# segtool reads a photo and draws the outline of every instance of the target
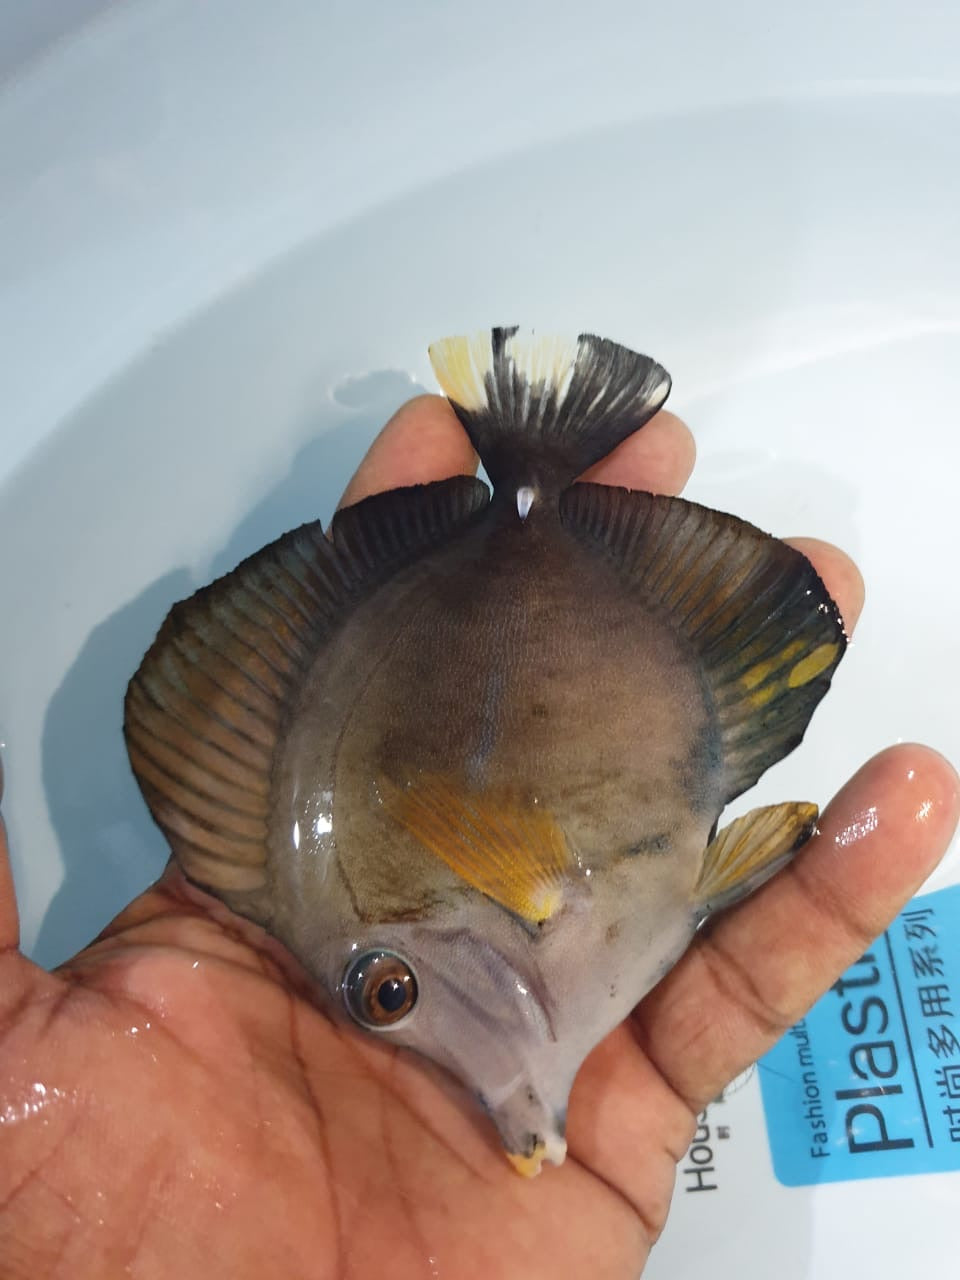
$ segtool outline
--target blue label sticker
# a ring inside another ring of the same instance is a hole
[[[914,899],[880,938],[758,1064],[764,1110],[775,1173],[781,1184],[792,1186],[866,1178],[960,1170],[960,885]]]

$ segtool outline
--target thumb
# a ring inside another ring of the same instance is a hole
[[[10,1017],[22,1009],[24,998],[39,989],[39,982],[51,982],[50,976],[22,956],[19,951],[19,920],[13,879],[8,852],[5,826],[0,815],[0,1027],[3,1033],[2,1040],[11,1027]],[[3,768],[0,760],[0,802],[3,796]],[[0,1126],[4,1119],[0,1113]]]
[[[12,873],[8,852],[5,827],[0,816],[0,954],[7,951],[16,950],[19,944],[19,922]],[[3,795],[3,766],[0,760],[0,802]]]

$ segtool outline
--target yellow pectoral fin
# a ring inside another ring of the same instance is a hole
[[[564,880],[576,866],[565,838],[552,816],[535,805],[519,803],[516,798],[501,792],[470,792],[465,786],[438,775],[427,775],[405,788],[384,787],[385,804],[391,815],[427,849],[467,883],[533,925],[549,919],[561,905]]]
[[[815,831],[818,814],[817,806],[807,803],[787,803],[753,810],[722,829],[707,848],[695,893],[697,902],[704,912],[712,912],[730,905],[751,893],[779,870]]]

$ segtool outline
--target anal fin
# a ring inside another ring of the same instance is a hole
[[[459,477],[377,495],[337,514],[329,540],[320,521],[300,527],[248,558],[233,571],[172,608],[126,691],[124,729],[131,766],[150,809],[188,878],[227,901],[233,909],[265,923],[269,910],[266,865],[274,762],[303,681],[354,606],[403,567],[456,534],[487,504],[487,487],[473,477]]]
[[[707,848],[695,892],[696,902],[704,916],[732,905],[747,896],[773,876],[815,832],[819,812],[817,806],[809,803],[794,802],[755,809],[735,820],[721,830]]]

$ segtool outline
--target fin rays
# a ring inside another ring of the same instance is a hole
[[[190,878],[230,899],[232,907],[262,920],[270,789],[273,764],[288,711],[308,670],[356,597],[465,524],[487,502],[487,488],[471,477],[463,477],[376,496],[338,514],[331,543],[319,522],[292,531],[172,610],[126,692],[124,727],[131,764],[150,809]]]
[[[438,776],[426,776],[402,790],[385,781],[382,786],[386,811],[419,841],[421,845],[455,872],[463,881],[531,924],[541,924],[560,907],[564,882],[576,865],[562,832],[548,812],[519,801],[515,796],[501,792],[472,793],[466,786]]]
[[[536,479],[561,489],[648,421],[667,398],[671,382],[665,370],[651,359],[588,333],[574,340],[554,337],[536,338],[510,327],[470,338],[448,338],[431,346],[430,356],[437,379],[463,423],[495,486],[526,484]]]
[[[745,522],[679,499],[580,483],[567,490],[561,498],[561,520],[575,536],[608,557],[650,612],[665,619],[690,647],[705,672],[721,738],[726,801],[750,787],[767,768],[797,746],[844,650],[846,642],[840,615],[810,563],[800,553]]]
[[[705,914],[731,905],[752,892],[775,874],[815,832],[819,809],[809,803],[786,803],[753,810],[725,827],[708,846],[694,895]]]

